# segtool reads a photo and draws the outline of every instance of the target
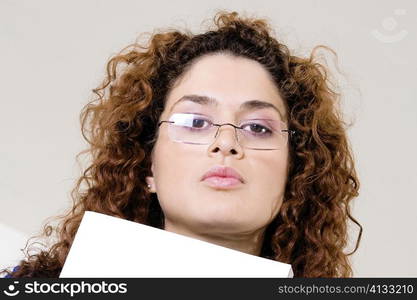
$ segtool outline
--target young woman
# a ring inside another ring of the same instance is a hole
[[[294,57],[287,48],[273,37],[271,28],[265,20],[241,17],[237,13],[220,12],[214,18],[215,27],[199,35],[171,30],[152,35],[148,45],[132,44],[108,61],[106,80],[94,91],[99,98],[86,105],[81,114],[82,131],[90,146],[91,164],[84,172],[73,191],[74,205],[57,228],[58,241],[49,249],[27,257],[8,275],[14,277],[58,277],[85,211],[94,211],[149,225],[255,255],[291,264],[296,277],[346,277],[353,276],[348,257],[357,250],[363,229],[350,213],[349,202],[358,195],[359,184],[343,121],[337,106],[338,94],[330,88],[325,67],[315,61],[314,53],[308,58]],[[349,254],[343,252],[348,240],[347,223],[349,219],[361,227],[355,250]],[[45,235],[50,236],[53,229],[45,226]]]

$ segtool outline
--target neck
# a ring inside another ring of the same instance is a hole
[[[250,233],[240,234],[207,233],[197,232],[191,230],[182,226],[177,225],[172,223],[165,219],[165,225],[164,230],[197,239],[214,244],[239,251],[256,256],[260,256],[262,248],[263,241],[265,228],[260,229]]]

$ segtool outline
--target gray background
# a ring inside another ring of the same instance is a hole
[[[355,277],[417,277],[416,207],[417,197],[416,151],[417,107],[416,95],[417,51],[417,6],[415,1],[209,1],[76,1],[10,1],[0,0],[0,80],[1,84],[0,127],[0,267],[15,263],[21,256],[20,250],[28,237],[38,233],[46,218],[62,213],[71,202],[69,193],[80,173],[74,156],[86,146],[81,137],[78,119],[81,108],[92,96],[91,89],[96,87],[103,78],[106,63],[111,56],[130,43],[142,32],[152,32],[155,28],[186,27],[196,32],[203,30],[202,20],[210,19],[218,9],[231,9],[268,19],[276,30],[277,36],[299,55],[306,55],[317,44],[329,45],[338,53],[341,73],[336,76],[343,93],[343,109],[347,121],[354,122],[348,133],[351,140],[361,184],[360,195],[352,204],[353,214],[364,227],[363,239],[359,249],[351,258]],[[352,246],[358,232],[356,226],[351,226],[351,234]]]

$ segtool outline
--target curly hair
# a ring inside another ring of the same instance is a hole
[[[257,61],[270,73],[284,100],[288,114],[288,127],[298,133],[289,139],[290,165],[283,203],[275,219],[267,226],[260,256],[291,264],[296,277],[349,277],[353,275],[348,257],[358,249],[363,227],[351,216],[349,202],[358,195],[359,183],[350,146],[346,134],[346,124],[341,116],[338,101],[340,94],[331,87],[327,68],[316,60],[316,49],[323,47],[335,54],[330,48],[322,46],[315,47],[308,58],[293,56],[287,47],[274,37],[273,30],[265,19],[241,16],[236,12],[219,11],[214,18],[214,27],[201,34],[193,34],[186,30],[169,29],[152,32],[147,44],[136,42],[124,48],[107,63],[105,80],[93,92],[96,97],[85,105],[80,114],[81,132],[90,147],[77,155],[89,154],[91,161],[80,177],[71,193],[73,204],[64,215],[57,217],[60,221],[56,227],[46,224],[41,235],[49,237],[54,230],[59,238],[50,248],[26,256],[14,271],[2,270],[14,277],[58,277],[85,211],[93,211],[164,229],[164,215],[156,195],[149,192],[146,186],[146,176],[151,176],[151,154],[158,133],[157,122],[164,108],[166,97],[176,81],[184,74],[197,59],[209,54],[224,53]],[[343,251],[348,243],[348,232],[347,227],[349,219],[361,228],[353,252],[347,254]]]

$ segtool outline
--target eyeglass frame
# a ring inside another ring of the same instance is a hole
[[[239,129],[243,130],[243,127],[241,126],[237,126],[231,123],[227,123],[219,124],[209,122],[211,123],[211,126],[216,126],[218,127],[215,135],[213,139],[214,142],[219,132],[221,126],[228,125],[232,126],[235,130],[235,135],[236,139],[240,145],[239,140],[237,134],[237,129]],[[281,129],[280,132],[287,132],[288,134],[288,138],[289,138],[295,134],[297,132],[295,130],[285,129]],[[162,123],[175,123],[174,121],[166,120],[162,120],[157,124],[159,128]],[[279,150],[279,148],[277,149],[265,149],[251,148],[243,147],[245,148],[255,150]],[[190,144],[194,144],[192,143],[187,143],[183,142],[181,143]],[[196,144],[199,145],[208,145],[206,144]]]

